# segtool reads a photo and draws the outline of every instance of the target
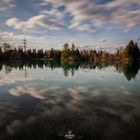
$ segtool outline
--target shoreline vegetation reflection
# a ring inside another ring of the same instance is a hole
[[[5,61],[0,61],[0,70],[1,72],[4,68],[6,74],[10,73],[14,69],[16,69],[20,71],[24,71],[26,68],[26,73],[28,73],[28,69],[34,68],[33,69],[39,68],[43,69],[44,67],[49,68],[52,70],[59,68],[62,68],[64,76],[70,76],[68,75],[74,76],[75,72],[79,70],[80,69],[89,69],[94,71],[96,69],[102,69],[113,66],[118,73],[123,73],[127,80],[130,81],[131,79],[135,79],[136,75],[137,75],[140,68],[140,64],[138,61],[134,62],[124,63],[112,63],[105,61],[107,62],[90,63],[86,61],[75,61],[77,62],[72,61],[68,63],[68,62],[55,61],[47,60],[49,61],[41,60],[28,60],[30,61],[24,60],[7,60]]]

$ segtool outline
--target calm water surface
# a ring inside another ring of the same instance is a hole
[[[58,62],[52,62],[34,61],[30,62],[18,61],[6,61],[4,62],[0,62],[0,140],[61,140],[70,138],[66,135],[72,134],[72,139],[76,140],[80,139],[85,140],[140,140],[140,77],[139,66],[137,63],[124,65],[93,64],[83,63],[74,63],[66,64]]]

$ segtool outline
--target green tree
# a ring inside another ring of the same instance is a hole
[[[125,58],[138,59],[140,55],[140,51],[136,42],[135,44],[133,40],[132,39],[126,47],[124,51],[124,56]]]
[[[70,55],[70,50],[69,45],[70,44],[66,43],[65,42],[64,47],[61,54],[61,59],[62,61],[67,60]]]

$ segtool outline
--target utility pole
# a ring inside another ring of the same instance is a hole
[[[138,38],[137,41],[138,46],[140,49],[140,38]]]
[[[26,65],[24,71],[24,75],[25,81],[26,79],[28,75],[27,76],[27,72]]]
[[[26,50],[27,46],[27,41],[24,37],[23,41],[22,45],[23,43],[24,52]]]

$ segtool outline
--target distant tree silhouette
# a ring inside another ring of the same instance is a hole
[[[57,50],[53,48],[52,48],[49,50],[37,49],[39,50],[27,48],[26,40],[24,38],[24,44],[23,46],[13,47],[8,43],[3,43],[1,47],[0,48],[0,59],[28,59],[26,60],[33,59],[38,59],[55,60],[59,60],[68,62],[71,61],[78,61],[82,60],[83,61],[87,61],[97,63],[103,62],[106,66],[106,62],[114,62],[118,61],[120,62],[124,62],[127,60],[128,63],[130,59],[136,61],[138,61],[140,58],[140,51],[137,44],[132,39],[125,48],[121,47],[122,48],[117,49],[116,53],[111,53],[102,50],[98,51],[90,49],[86,50],[86,49],[79,50],[73,43],[70,47],[68,43],[65,43],[62,50]]]
[[[137,59],[138,59],[140,55],[140,51],[136,42],[135,44],[133,40],[132,39],[126,47],[124,51],[124,56],[128,58]]]

